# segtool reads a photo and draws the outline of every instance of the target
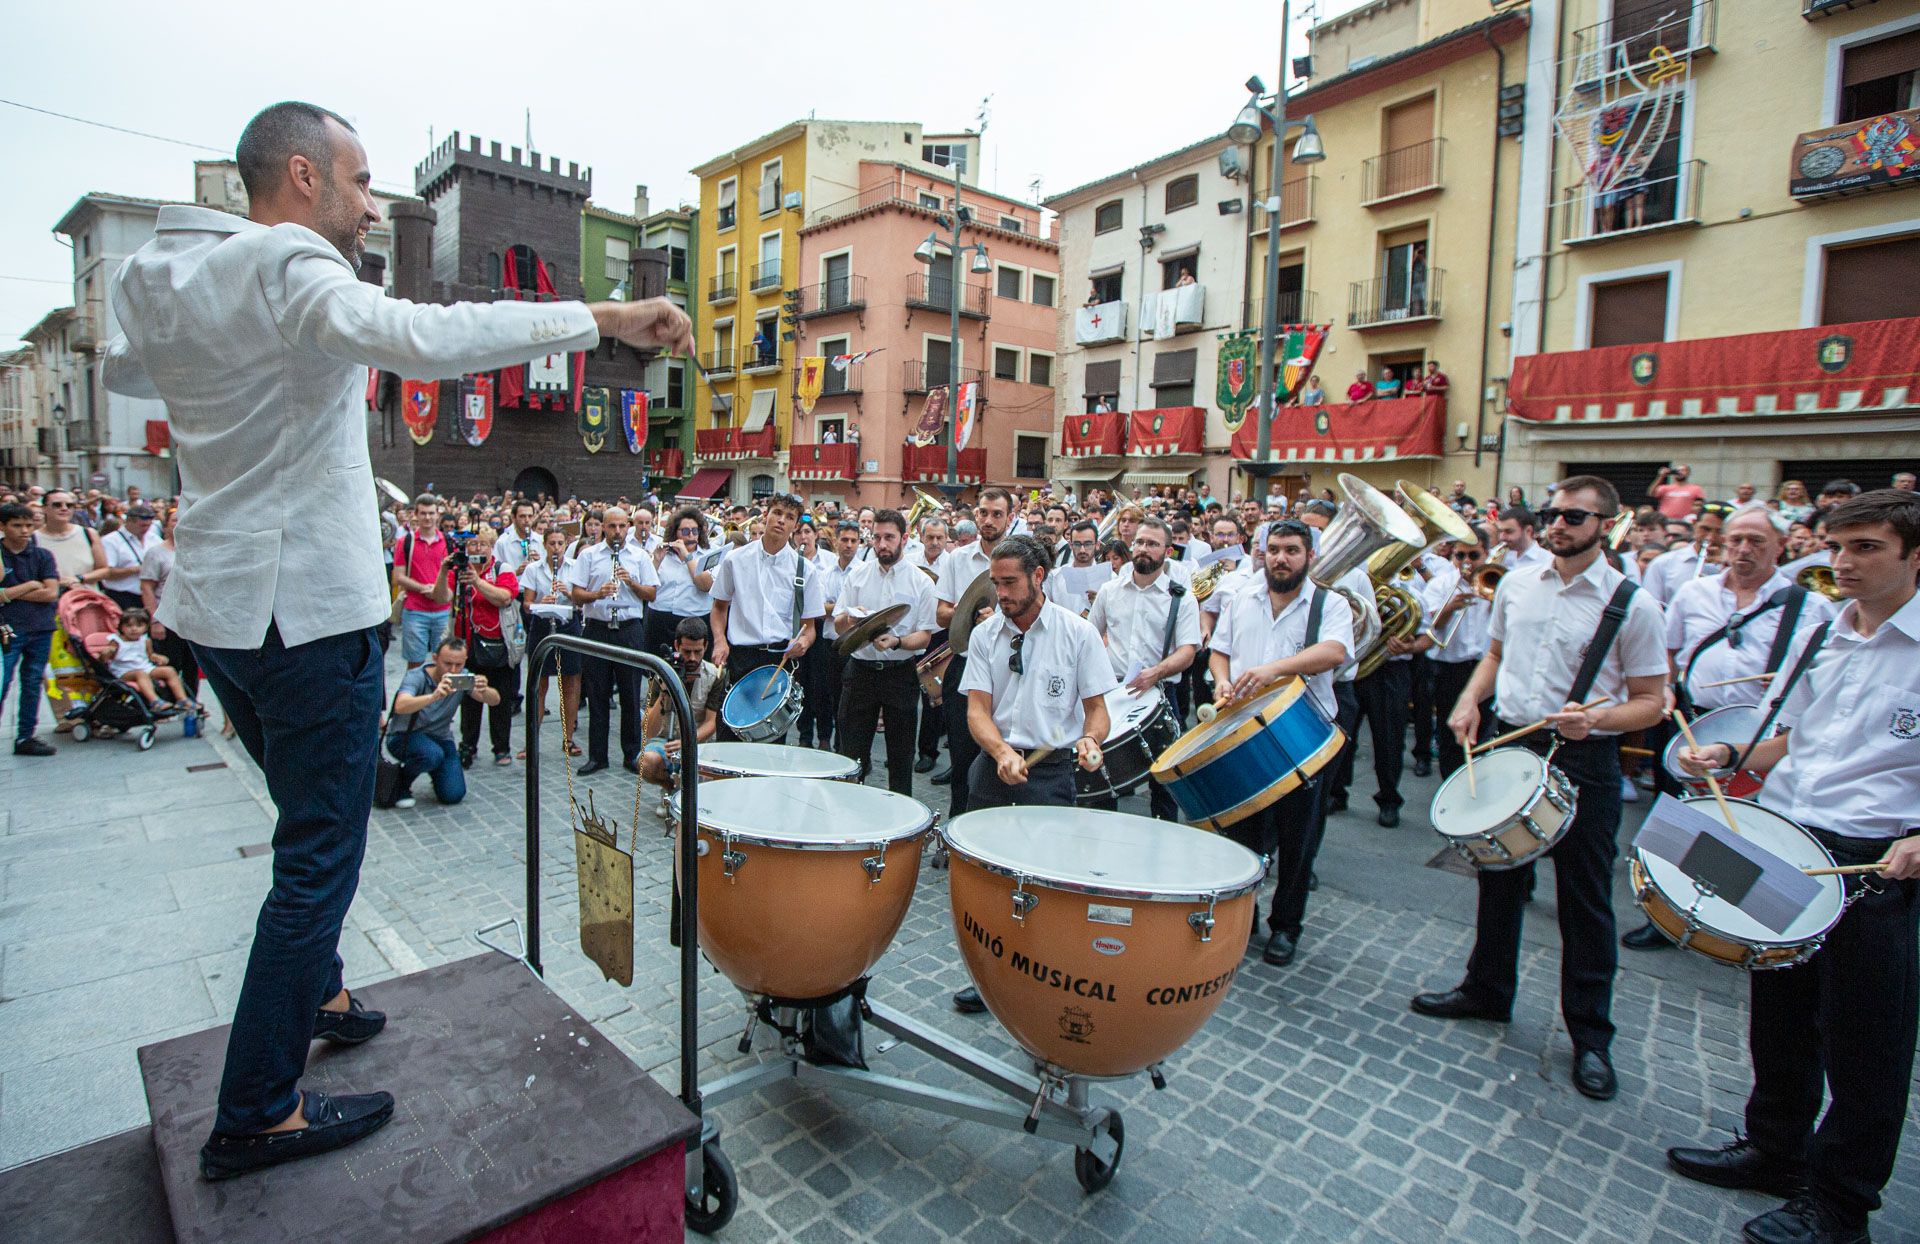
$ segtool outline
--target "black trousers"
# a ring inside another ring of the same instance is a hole
[[[1007,785],[1001,782],[994,761],[977,747],[965,780],[970,789],[967,809],[972,810],[1011,806],[1042,806],[1075,807],[1077,788],[1073,774],[1074,762],[1070,755],[1056,752],[1029,768],[1026,782],[1019,785]],[[955,786],[961,785],[960,775],[956,773]]]
[[[1866,1214],[1880,1207],[1880,1191],[1890,1179],[1906,1114],[1920,1012],[1920,967],[1915,946],[1920,934],[1920,882],[1846,877],[1851,902],[1819,951],[1804,965],[1750,974],[1750,1042],[1755,1082],[1745,1110],[1748,1135],[1763,1152],[1788,1160],[1807,1159],[1811,1188],[1849,1213]],[[1844,837],[1812,829],[1840,864],[1865,864],[1879,860],[1891,844],[1888,840]],[[1820,1119],[1825,1090],[1831,1092],[1831,1105]]]
[[[949,744],[949,758],[954,777],[950,784],[949,821],[966,812],[970,805],[970,775],[973,771],[973,762],[981,753],[967,726],[967,697],[959,689],[966,662],[965,656],[956,656],[949,665],[942,682],[943,696],[942,707],[946,722]],[[1073,791],[1069,789],[1066,803],[1073,803]],[[1071,774],[1067,779],[1071,788]]]
[[[1418,759],[1433,759],[1436,724],[1436,709],[1439,702],[1435,693],[1436,662],[1425,653],[1415,653],[1411,661],[1411,704],[1414,739],[1413,753]]]
[[[496,756],[510,756],[512,751],[511,740],[512,720],[518,707],[518,669],[510,665],[489,665],[470,659],[468,669],[472,672],[484,676],[491,687],[499,691],[501,698],[499,704],[487,706],[469,696],[462,696],[460,708],[462,748],[471,750],[477,747],[482,714],[486,713],[492,754]]]
[[[1621,809],[1618,739],[1594,738],[1561,745],[1553,760],[1577,789],[1577,812],[1567,832],[1552,849],[1561,935],[1561,1009],[1576,1049],[1608,1050],[1615,1031],[1610,1016],[1612,985],[1618,962],[1612,884]],[[1526,899],[1532,890],[1536,863],[1529,863],[1515,870],[1478,872],[1477,935],[1462,988],[1499,1009],[1510,1010],[1516,991],[1522,920]],[[1538,733],[1521,743],[1544,755],[1548,745]]]
[[[1320,774],[1324,800],[1343,808],[1348,804],[1348,793],[1352,778],[1360,712],[1355,681],[1335,681],[1336,721],[1347,740],[1332,764]]]
[[[1655,754],[1645,763],[1651,767],[1656,792],[1678,797],[1687,793],[1659,760],[1665,749],[1678,733],[1678,729],[1670,717],[1663,717],[1657,724],[1643,732],[1643,744]],[[1690,723],[1696,712],[1688,708],[1686,712]]]
[[[100,586],[100,590],[124,610],[144,607],[144,600],[140,592],[136,590],[130,592]]]
[[[871,751],[880,714],[884,708],[887,728],[885,733],[888,789],[897,794],[911,795],[916,737],[916,717],[921,693],[912,660],[885,662],[851,659],[846,664],[838,713],[839,752],[860,764],[863,776],[871,763]]]
[[[1376,783],[1376,802],[1382,810],[1398,809],[1404,801],[1398,788],[1404,769],[1408,704],[1411,688],[1411,662],[1387,660],[1372,673],[1353,684],[1360,716],[1369,726]],[[1353,763],[1350,754],[1347,763],[1350,770]]]
[[[937,760],[940,745],[945,733],[945,716],[940,707],[930,703],[923,691],[918,734],[918,755],[929,761]],[[933,633],[926,652],[917,655],[917,659],[923,659],[948,641],[948,631],[941,630]]]
[[[1272,860],[1270,872],[1275,884],[1267,922],[1269,930],[1283,932],[1297,940],[1302,931],[1307,895],[1307,883],[1324,819],[1318,814],[1320,783],[1318,775],[1260,812],[1223,829],[1224,836]]]
[[[178,671],[189,700],[197,701],[199,697],[200,669],[188,641],[169,630],[163,638],[152,638],[154,651],[167,658],[171,667]]]
[[[609,764],[610,704],[617,687],[619,700],[620,736],[623,762],[636,762],[641,748],[640,730],[643,676],[638,668],[587,655],[582,662],[582,686],[589,710],[588,753],[589,763]],[[638,618],[618,623],[585,620],[583,638],[639,651],[645,645],[645,621]]]
[[[726,666],[730,687],[738,684],[741,679],[754,670],[779,663],[787,644],[769,646],[730,646]],[[716,737],[718,741],[738,741],[739,737],[728,727],[723,714],[717,728]],[[775,743],[785,743],[783,735],[769,741]],[[795,668],[789,663],[789,669]]]
[[[817,641],[800,661],[798,674],[805,690],[805,699],[798,722],[799,743],[804,746],[816,744],[830,750],[834,745],[847,662],[835,649],[832,641],[823,638]]]
[[[1464,750],[1445,723],[1458,699],[1467,686],[1478,660],[1455,662],[1431,661],[1434,673],[1434,703],[1441,719],[1436,738],[1439,774],[1443,779],[1451,775],[1465,764]],[[1490,701],[1481,704],[1481,726],[1477,738],[1488,738],[1492,720]]]

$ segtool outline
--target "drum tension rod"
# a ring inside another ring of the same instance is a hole
[[[880,882],[886,866],[884,859],[886,844],[883,842],[878,844],[879,854],[863,858],[861,862],[870,880],[870,885],[876,885]]]
[[[1203,912],[1190,912],[1186,920],[1198,935],[1201,942],[1208,944],[1211,940],[1211,934],[1216,924],[1214,912],[1216,896],[1210,894],[1207,899],[1207,909]]]
[[[736,870],[746,862],[745,854],[732,849],[731,834],[723,830],[721,836],[723,849],[721,858],[723,866],[723,876],[730,882],[734,879]]]
[[[1028,878],[1016,875],[1014,888],[1011,893],[1013,919],[1024,924],[1024,917],[1038,904],[1038,895],[1024,888]],[[1036,1106],[1036,1120],[1038,1107]]]

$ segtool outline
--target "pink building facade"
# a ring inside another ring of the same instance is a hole
[[[795,403],[789,473],[794,485],[809,497],[836,497],[851,504],[888,505],[910,503],[914,486],[930,489],[946,479],[945,440],[918,450],[906,440],[926,405],[928,389],[945,383],[951,351],[957,350],[961,381],[980,381],[981,414],[958,471],[970,494],[981,485],[1036,488],[1049,478],[1060,290],[1058,241],[1040,235],[1040,208],[966,186],[960,201],[973,214],[961,244],[985,243],[991,270],[971,273],[972,254],[963,255],[961,284],[953,287],[946,248],[952,232],[936,219],[950,207],[953,183],[896,163],[863,162],[858,195],[817,209],[800,233],[799,308],[793,356],[799,358],[871,352],[843,372],[828,367],[823,392],[808,415]],[[944,239],[932,269],[914,255],[931,232]],[[961,313],[959,342],[951,341],[951,305],[957,297]]]

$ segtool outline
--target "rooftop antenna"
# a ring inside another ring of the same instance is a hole
[[[1036,174],[1029,182],[1030,200],[1037,205],[1040,201],[1043,179],[1041,175]]]
[[[534,149],[531,134],[531,126],[530,107],[527,107],[525,113],[525,141],[526,149],[530,156]]]

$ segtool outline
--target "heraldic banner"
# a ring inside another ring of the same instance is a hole
[[[1281,326],[1277,352],[1280,369],[1278,384],[1280,395],[1277,405],[1284,405],[1297,395],[1314,367],[1331,325],[1294,324]]]
[[[1217,364],[1216,404],[1222,413],[1223,422],[1230,432],[1241,426],[1253,394],[1254,383],[1256,335],[1250,332],[1221,334]]]
[[[620,393],[621,417],[622,428],[631,454],[640,454],[645,445],[649,429],[650,394],[643,390],[622,389]]]
[[[606,436],[611,429],[612,395],[609,389],[603,386],[592,386],[584,388],[578,418],[578,427],[584,446],[588,453],[598,453],[604,447]]]
[[[484,444],[491,432],[494,420],[494,377],[490,374],[464,376],[459,383],[460,406],[459,411],[460,430],[467,445],[478,447]]]
[[[416,445],[425,445],[432,440],[436,424],[440,385],[438,381],[425,381],[405,380],[402,384],[402,413],[410,436]]]
[[[933,444],[939,440],[944,426],[948,391],[946,386],[936,386],[929,390],[922,414],[909,435],[909,439],[919,448]]]
[[[958,400],[955,406],[956,432],[956,447],[960,450],[967,449],[978,422],[978,382],[965,382],[960,386]]]
[[[826,367],[825,356],[808,356],[800,359],[795,382],[794,402],[804,416],[811,413],[822,391]]]

